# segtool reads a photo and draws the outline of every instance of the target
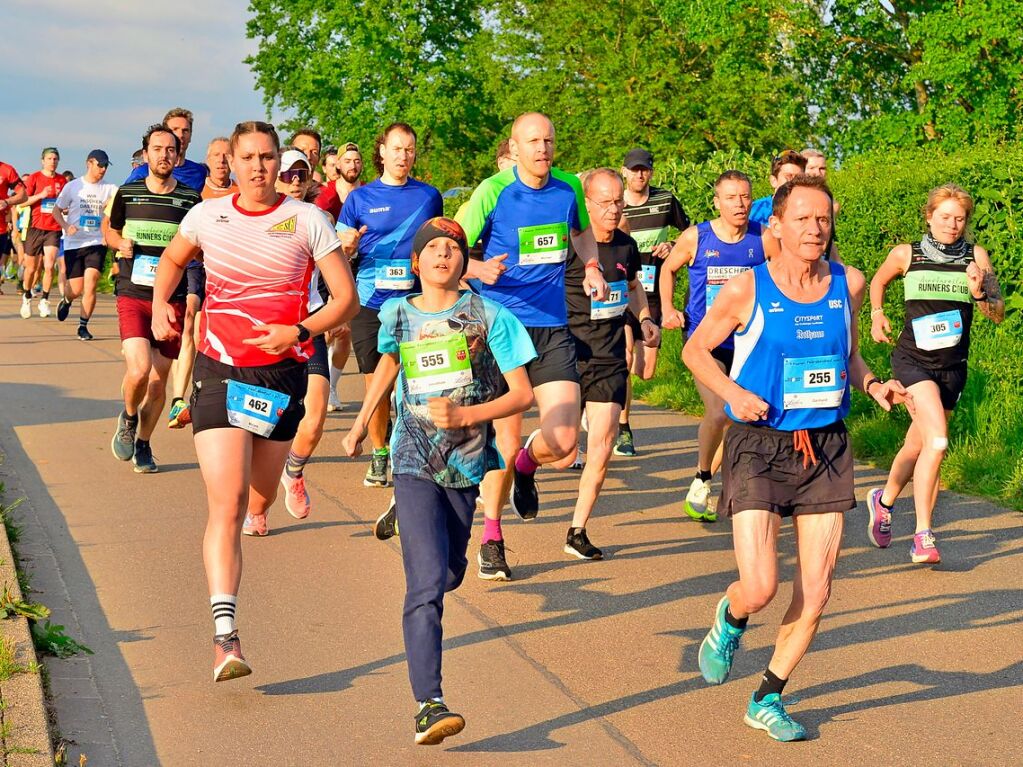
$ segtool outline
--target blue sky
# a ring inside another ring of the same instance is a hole
[[[209,139],[229,132],[238,121],[268,117],[253,76],[243,59],[255,51],[256,43],[244,37],[249,3],[239,0],[0,0],[6,55],[2,60],[3,105],[0,109],[0,158],[22,173],[40,170],[39,155],[44,146],[55,145],[61,150],[61,170],[70,169],[78,176],[83,172],[87,153],[96,147],[107,150],[113,164],[107,178],[118,183],[129,174],[131,153],[141,145],[141,136],[147,126],[160,120],[170,107],[182,106],[194,112],[194,135],[188,158],[202,162]]]

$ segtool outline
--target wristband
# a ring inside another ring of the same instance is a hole
[[[864,384],[864,392],[869,394],[869,387],[875,383],[880,384],[884,384],[881,380],[875,376],[873,376]]]
[[[971,292],[971,297],[974,302],[979,302],[988,300],[988,294],[986,290],[978,297],[972,295]]]
[[[640,319],[640,323],[645,322],[650,322],[656,326],[656,323],[651,319],[653,318],[648,316]]]
[[[877,307],[879,308],[872,309],[870,313],[871,317],[872,317],[876,314],[884,311],[883,307]]]
[[[310,330],[303,325],[299,323],[294,326],[299,330],[297,340],[299,343],[303,343],[309,340],[311,336]]]
[[[601,266],[598,261],[594,260],[595,261],[590,261],[585,264],[585,268],[588,269],[593,268],[599,270],[602,274],[603,270]]]

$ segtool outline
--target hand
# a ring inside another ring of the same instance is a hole
[[[888,334],[891,332],[891,327],[888,319],[883,312],[873,313],[871,317],[871,335],[874,341],[878,343],[892,343]]]
[[[242,340],[243,344],[256,346],[261,350],[269,354],[280,355],[296,345],[298,341],[299,329],[294,325],[282,325],[278,324],[268,325],[261,324],[253,326],[253,331],[263,334]]]
[[[769,407],[767,403],[756,395],[746,390],[742,390],[742,393],[735,398],[728,401],[734,416],[745,422],[752,422],[765,419],[769,411]]]
[[[661,336],[660,329],[651,319],[647,318],[641,321],[640,325],[643,335],[643,345],[648,348],[656,348],[660,341]]]
[[[133,258],[133,248],[134,244],[132,240],[123,237],[120,244],[119,243],[118,251],[121,256],[125,258]]]
[[[43,189],[44,198],[48,198],[54,196],[54,186],[51,184]]]
[[[79,231],[77,226],[73,225],[69,225],[65,231],[65,235],[70,237],[75,235]]]
[[[177,316],[173,308],[165,302],[154,302],[152,308],[152,321],[151,325],[154,338],[158,341],[169,341],[178,338],[180,335],[177,325]]]
[[[882,383],[870,385],[868,393],[885,411],[891,411],[893,405],[903,403],[910,414],[915,414],[915,404],[912,396],[898,380],[891,379]]]
[[[975,298],[984,292],[984,273],[975,262],[971,262],[967,267],[966,272],[971,296]]]
[[[367,435],[367,431],[366,427],[356,422],[346,436],[342,439],[342,446],[346,456],[352,458],[357,457],[362,454],[362,445]]]
[[[508,268],[503,262],[508,256],[507,252],[486,260],[479,264],[477,268],[477,276],[484,284],[491,285],[496,284],[503,274]]]
[[[684,314],[673,307],[668,307],[663,310],[661,327],[664,329],[670,329],[685,328],[685,323]]]
[[[671,244],[666,242],[664,243],[660,243],[654,246],[651,252],[652,257],[664,260],[671,252]]]
[[[469,425],[465,418],[464,408],[456,404],[446,397],[433,397],[428,399],[428,410],[430,418],[439,429],[452,429],[463,428]]]
[[[598,269],[592,268],[586,268],[583,283],[583,287],[585,294],[600,301],[604,301],[608,298],[609,288],[602,274]]]
[[[359,242],[368,229],[367,225],[363,225],[357,230],[353,228],[347,229],[340,233],[339,237],[344,255],[351,257],[357,253]]]

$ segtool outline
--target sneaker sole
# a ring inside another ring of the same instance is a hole
[[[937,564],[941,562],[940,554],[937,558],[932,558],[927,555],[921,555],[911,554],[911,559],[914,564]]]
[[[451,716],[443,719],[433,725],[425,732],[415,734],[415,743],[418,745],[438,745],[446,738],[460,733],[465,728],[465,722],[463,718],[459,716]]]
[[[686,515],[695,521],[705,521],[706,515],[706,511],[700,511],[693,507],[687,499],[684,503],[684,511]],[[716,522],[716,513],[713,518]]]
[[[243,528],[242,533],[244,535],[252,537],[264,537],[268,536],[270,531],[268,530],[265,532],[260,532],[252,529],[247,530]]]
[[[389,515],[391,509],[389,509],[379,516],[373,526],[373,533],[376,539],[383,541],[388,540],[398,534],[396,532],[390,532],[387,528],[384,523],[385,518]]]
[[[245,661],[233,658],[229,658],[220,668],[215,669],[213,674],[214,682],[222,682],[246,676],[252,674],[252,669]]]
[[[530,514],[522,512],[515,503],[515,498],[514,485],[513,483],[512,491],[510,495],[509,504],[516,515],[523,521],[533,521],[538,515],[539,508]],[[539,506],[539,498],[538,500],[537,506]],[[534,476],[534,484],[535,482],[535,474]]]
[[[378,487],[382,488],[387,487],[391,484],[386,480],[381,481],[364,478],[363,484],[367,487]]]
[[[158,473],[158,466],[145,467],[133,466],[134,473],[139,474],[145,474]]]
[[[485,573],[483,570],[483,566],[481,558],[479,554],[477,554],[478,570],[478,578],[487,581],[493,581],[506,582],[511,580],[510,572],[498,571],[495,573]]]
[[[619,448],[612,448],[613,455],[627,457],[634,457],[638,454],[635,450],[629,451],[620,450]]]
[[[588,561],[595,561],[602,560],[602,553],[594,556],[587,556],[578,551],[571,546],[567,544],[563,547],[564,553],[571,555],[581,560]]]
[[[755,729],[762,730],[768,733],[769,737],[779,742],[796,742],[805,740],[805,736],[784,740],[774,735],[770,730],[768,726],[755,719],[748,714],[744,715],[744,723]]]

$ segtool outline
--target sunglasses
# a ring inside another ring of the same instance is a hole
[[[305,169],[296,169],[279,172],[279,179],[286,184],[290,184],[297,180],[297,181],[302,182],[306,181],[309,175],[309,171]]]

